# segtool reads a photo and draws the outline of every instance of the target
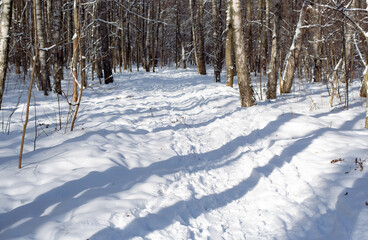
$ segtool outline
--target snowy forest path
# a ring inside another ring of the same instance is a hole
[[[346,224],[358,224],[363,215],[352,208],[368,196],[365,192],[358,194],[355,185],[363,189],[367,176],[366,171],[351,169],[353,156],[364,159],[368,145],[368,135],[354,127],[364,119],[359,110],[359,101],[353,102],[349,114],[340,109],[332,111],[305,111],[311,104],[306,97],[294,98],[286,96],[272,102],[259,102],[257,106],[240,109],[237,89],[227,88],[221,83],[213,83],[212,76],[198,76],[195,70],[165,70],[155,73],[118,73],[113,84],[99,86],[86,91],[75,131],[65,134],[55,134],[39,137],[36,152],[28,149],[26,153],[26,163],[22,171],[16,172],[11,160],[14,156],[6,156],[1,166],[0,199],[5,203],[0,210],[0,238],[9,239],[25,238],[32,239],[184,239],[303,239],[332,236],[336,239],[343,239],[353,234],[349,228],[341,228]],[[353,211],[346,220],[339,214],[344,211]],[[332,165],[331,160],[338,158],[347,159]],[[1,142],[5,148],[16,141]],[[345,192],[356,197],[348,201]],[[319,229],[324,224],[330,228]],[[48,107],[56,103],[47,103]],[[349,174],[344,174],[348,168]]]
[[[162,93],[154,105],[160,103],[164,105],[171,125],[150,130],[154,132],[165,130],[170,132],[170,148],[176,153],[181,170],[161,186],[159,200],[139,210],[139,217],[120,230],[113,231],[115,236],[133,237],[138,235],[152,238],[165,236],[169,238],[176,236],[179,228],[184,235],[192,239],[220,238],[231,239],[243,239],[250,236],[265,238],[288,235],[300,238],[309,232],[316,234],[315,226],[307,231],[303,226],[302,219],[309,218],[316,214],[322,216],[321,221],[317,218],[316,222],[325,221],[324,211],[330,207],[328,198],[320,191],[332,181],[329,180],[321,186],[311,181],[317,175],[310,172],[315,168],[322,170],[326,176],[333,174],[326,164],[313,163],[301,172],[300,168],[305,165],[298,155],[310,155],[313,151],[311,146],[315,136],[321,136],[331,130],[327,128],[321,130],[321,120],[324,125],[323,115],[317,117],[288,112],[289,104],[273,109],[262,105],[248,109],[240,109],[224,112],[224,107],[237,102],[235,96],[226,89],[223,98],[217,88],[210,85],[203,87],[200,82],[186,86],[187,82],[180,82],[175,88],[183,90],[184,94],[171,94],[166,87],[159,87]],[[96,239],[112,231],[105,229],[95,235]],[[146,230],[136,231],[141,225],[148,226]],[[311,123],[306,127],[302,127],[305,122]],[[152,208],[161,210],[152,212]],[[157,114],[166,118],[165,114]],[[161,119],[155,123],[166,121]],[[287,129],[294,129],[291,133]]]

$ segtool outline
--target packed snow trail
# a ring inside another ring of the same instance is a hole
[[[26,164],[22,170],[16,170],[16,151],[12,150],[19,137],[16,133],[21,127],[21,121],[13,123],[13,134],[1,135],[0,162],[0,239],[190,239],[368,239],[368,208],[365,204],[368,199],[367,182],[368,133],[364,129],[364,107],[356,86],[351,96],[351,110],[345,111],[341,106],[328,108],[328,94],[321,85],[312,85],[271,102],[259,101],[257,106],[240,109],[237,90],[212,81],[212,76],[198,76],[195,70],[165,70],[157,73],[125,73],[116,75],[114,84],[93,87],[86,91],[75,131],[66,133],[44,129],[49,134],[39,137],[36,151],[31,151],[33,142],[30,138],[24,157]],[[57,102],[50,96],[45,103],[39,102],[38,112],[50,112]],[[56,124],[47,116],[40,120],[45,124]],[[13,120],[22,114],[19,108]]]

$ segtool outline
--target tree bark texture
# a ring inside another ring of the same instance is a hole
[[[293,82],[295,70],[296,70],[297,63],[303,40],[302,38],[303,34],[303,30],[302,27],[306,18],[308,3],[304,0],[302,8],[300,12],[299,18],[291,46],[285,60],[285,65],[282,78],[282,82],[281,93],[290,93]]]
[[[2,9],[0,19],[1,28],[0,31],[0,108],[1,110],[2,101],[5,87],[5,83],[8,65],[9,46],[10,38],[10,30],[12,15],[12,4],[13,4],[12,0],[3,0],[2,3]]]
[[[109,49],[110,45],[110,41],[107,21],[107,17],[109,9],[107,3],[103,0],[99,0],[100,5],[99,8],[101,14],[100,16],[102,21],[100,23],[100,27],[101,49],[101,53],[103,69],[104,80],[105,84],[108,84],[113,82],[112,64],[112,57],[111,53]]]
[[[222,67],[221,50],[221,30],[219,22],[219,13],[217,4],[217,0],[211,0],[212,14],[212,19],[214,26],[212,37],[213,44],[214,60],[213,58],[214,76],[214,81],[217,82],[221,82],[220,74],[221,72]]]
[[[230,2],[228,2],[227,10],[226,25],[227,34],[226,41],[225,54],[226,74],[226,86],[233,87],[234,68],[233,53],[233,34],[232,17],[232,13],[231,9]]]
[[[249,107],[255,105],[255,99],[253,95],[253,90],[249,73],[248,62],[245,41],[242,16],[241,7],[241,0],[233,0],[230,1],[232,13],[232,22],[234,30],[234,48],[236,65],[238,80],[239,89],[241,102],[241,107]]]
[[[73,47],[73,53],[72,64],[73,84],[73,91],[72,100],[74,103],[78,102],[78,83],[77,85],[78,79],[78,56],[80,35],[79,18],[79,0],[74,0],[73,14],[74,18],[74,26]]]
[[[199,59],[197,47],[198,40],[197,39],[196,22],[195,12],[195,8],[193,0],[189,0],[190,9],[191,15],[191,19],[192,37],[193,47],[195,62],[197,66],[199,73]]]
[[[278,72],[277,63],[279,59],[279,38],[281,14],[281,7],[280,2],[279,0],[275,0],[275,11],[273,24],[272,41],[272,46],[270,64],[270,68],[268,76],[267,88],[266,97],[268,99],[276,99],[277,82],[278,76]],[[269,1],[271,0],[266,0]]]
[[[205,55],[204,42],[203,20],[204,11],[203,0],[198,0],[198,31],[199,51],[199,63],[198,70],[200,75],[206,75]]]
[[[63,78],[63,48],[61,44],[61,40],[62,34],[61,35],[62,27],[62,1],[60,0],[57,0],[53,1],[53,28],[52,32],[54,43],[58,44],[57,45],[53,50],[53,54],[54,60],[53,58],[54,78],[54,89],[55,93],[60,94],[62,94],[61,82]]]
[[[47,60],[48,56],[47,52],[48,51],[42,50],[46,48],[44,33],[45,35],[45,30],[42,17],[42,1],[40,0],[35,0],[36,2],[36,8],[37,28],[37,32],[38,42],[40,47],[39,52],[40,74],[41,90],[43,90],[45,95],[48,95],[48,91],[51,90],[51,86],[50,82],[48,65]]]

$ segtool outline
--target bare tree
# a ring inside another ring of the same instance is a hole
[[[203,14],[204,10],[203,5],[203,0],[198,0],[197,7],[195,4],[193,0],[190,0],[191,19],[192,23],[192,24],[193,46],[198,73],[202,75],[206,75],[206,68],[204,54],[204,42],[203,19]],[[197,44],[199,45],[197,50]]]
[[[304,0],[302,8],[300,12],[299,18],[292,43],[292,44],[286,57],[284,66],[285,66],[283,73],[282,80],[282,84],[281,93],[289,93],[291,90],[298,59],[299,59],[299,55],[303,40],[302,35],[303,37],[303,25],[306,18],[308,3]]]
[[[54,91],[58,94],[62,94],[61,81],[63,78],[63,50],[61,38],[62,36],[62,1],[60,0],[54,0],[53,3],[53,28],[52,33],[53,31],[53,40],[56,45],[53,50],[54,60],[53,64],[54,70]]]
[[[74,26],[73,47],[72,67],[73,81],[73,91],[72,100],[74,103],[78,102],[78,59],[79,43],[80,39],[79,12],[79,0],[74,0],[73,14],[74,20]],[[81,84],[80,87],[82,87]]]
[[[228,1],[227,7],[226,28],[227,35],[226,40],[225,56],[226,70],[226,86],[233,87],[234,68],[233,53],[233,34],[232,15],[231,5]]]
[[[197,41],[196,21],[195,10],[194,2],[193,0],[189,0],[190,9],[191,17],[191,21],[192,37],[193,47],[195,62],[198,68],[199,64],[199,58],[197,48],[198,39]],[[198,70],[199,72],[199,69]]]
[[[204,46],[204,39],[203,20],[204,8],[203,4],[203,0],[198,0],[198,31],[199,51],[199,67],[198,65],[199,74],[204,75],[206,75],[205,53]]]
[[[316,14],[314,14],[314,21],[316,26],[314,27],[313,36],[313,48],[314,68],[313,74],[314,76],[314,82],[322,82],[322,63],[321,56],[322,36],[322,18],[320,14],[319,13],[320,8],[317,4],[316,9]],[[319,1],[321,0],[316,0],[317,3],[321,2]]]
[[[280,2],[279,0],[275,0],[274,5],[274,10],[275,8],[274,15],[273,27],[272,38],[272,47],[270,63],[270,70],[268,76],[267,88],[266,97],[268,99],[276,99],[277,79],[278,77],[277,64],[279,57],[279,41],[280,23],[280,19],[281,7]],[[266,0],[269,1],[271,0]]]
[[[6,76],[7,72],[8,64],[9,44],[10,40],[10,30],[12,15],[12,4],[13,4],[12,0],[3,0],[2,3],[2,7],[0,22],[1,29],[0,30],[0,110],[1,108],[2,102],[5,85]]]
[[[47,61],[48,56],[47,55],[45,38],[44,33],[45,35],[44,21],[43,23],[42,12],[43,6],[41,0],[35,0],[36,4],[36,9],[37,27],[36,25],[38,42],[40,47],[39,52],[40,74],[41,79],[39,79],[41,88],[45,95],[48,95],[48,91],[50,91],[51,87],[49,75],[49,71]]]
[[[108,27],[109,29],[108,22],[108,18],[107,20],[108,13],[110,10],[105,0],[99,0],[100,23],[100,34],[102,46],[101,47],[101,55],[103,64],[103,68],[104,80],[105,84],[108,84],[113,82],[112,65],[112,58],[111,53],[109,49],[110,45],[110,41]]]
[[[231,9],[232,23],[234,30],[234,48],[236,65],[238,81],[241,103],[241,107],[249,107],[255,105],[255,99],[253,95],[253,89],[251,84],[251,80],[249,74],[248,61],[247,57],[243,25],[242,11],[241,4],[241,0],[230,0],[229,5],[230,3]]]
[[[221,45],[221,30],[219,20],[219,13],[218,9],[217,0],[211,0],[212,13],[212,17],[214,26],[212,37],[214,53],[213,61],[214,73],[214,81],[216,82],[220,82],[221,80],[220,75],[222,67],[222,57],[221,50],[222,52]]]

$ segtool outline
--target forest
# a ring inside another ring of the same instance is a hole
[[[366,187],[368,180],[368,1],[358,0],[0,0],[0,196],[0,239],[268,239],[368,239],[368,194]]]
[[[197,66],[199,74],[205,75],[207,71],[206,66],[211,65],[214,72],[214,82],[221,82],[220,73],[226,68],[226,85],[232,87],[234,73],[240,78],[239,87],[242,107],[254,105],[253,91],[249,77],[250,73],[258,74],[262,82],[262,75],[268,77],[266,99],[275,99],[278,86],[280,94],[290,93],[295,74],[300,74],[310,82],[329,84],[331,98],[339,96],[340,88],[339,82],[345,83],[345,102],[348,109],[349,82],[357,78],[362,82],[361,97],[366,97],[366,81],[364,77],[367,59],[366,33],[367,2],[361,0],[343,1],[324,0],[308,1],[272,1],[266,0],[252,1],[194,0],[186,1],[170,0],[120,1],[116,0],[100,1],[67,1],[59,0],[11,1],[2,1],[2,36],[1,41],[0,108],[6,85],[6,73],[8,68],[25,77],[30,69],[34,72],[37,89],[46,95],[51,91],[64,96],[69,102],[78,102],[78,89],[88,86],[88,81],[98,80],[107,84],[113,82],[113,72],[139,70],[155,72],[157,68],[172,66],[184,68],[188,66]],[[73,91],[70,97],[61,87],[61,81],[66,79],[64,69],[71,69],[73,77]]]

